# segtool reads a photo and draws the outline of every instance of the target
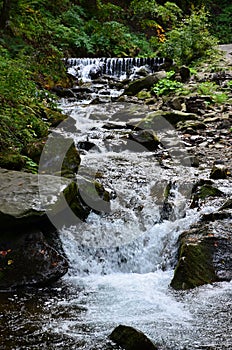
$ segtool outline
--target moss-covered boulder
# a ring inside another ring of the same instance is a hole
[[[120,326],[116,327],[110,335],[110,339],[125,350],[156,350],[158,349],[154,344],[145,334],[138,330],[132,327],[123,325],[118,325]]]
[[[218,281],[230,281],[232,278],[232,242],[231,221],[232,217],[231,213],[224,213],[224,215],[217,216],[218,220],[213,220],[213,216],[204,217],[202,221],[194,226],[188,231],[184,232],[179,239],[179,244],[178,261],[171,284],[172,287],[177,290],[194,288],[201,285]]]
[[[213,184],[211,180],[207,180],[201,179],[193,186],[192,193],[192,201],[190,207],[191,208],[199,207],[199,205],[207,199],[211,198],[211,199],[224,196],[224,193],[216,187]]]

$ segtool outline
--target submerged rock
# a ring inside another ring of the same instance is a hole
[[[110,339],[125,350],[156,350],[158,349],[154,344],[145,334],[138,330],[132,327],[123,325],[118,325],[120,326],[116,327],[110,335]]]

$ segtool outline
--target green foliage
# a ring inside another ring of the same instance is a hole
[[[228,100],[228,96],[226,92],[221,91],[219,86],[216,83],[212,82],[203,82],[199,84],[198,87],[197,91],[199,94],[208,95],[212,97],[212,101],[219,104],[224,103]]]
[[[21,152],[27,143],[35,139],[42,138],[48,135],[48,130],[49,124],[43,121],[41,112],[45,104],[48,105],[50,104],[48,93],[40,92],[32,78],[33,78],[33,74],[21,60],[1,57],[0,60],[0,68],[1,72],[0,79],[0,146],[1,150],[9,150],[13,151],[18,159],[17,155]],[[25,165],[32,166],[32,164],[28,164],[28,158]]]
[[[22,156],[23,158],[24,160],[25,158],[25,163],[24,168],[30,172],[35,174],[38,173],[38,166],[33,160],[26,156]]]
[[[153,0],[152,1],[146,0],[145,1],[133,0],[130,5],[131,12],[133,13],[133,20],[138,21],[143,29],[147,28],[146,27],[154,29],[154,34],[156,28],[161,28],[166,27],[166,29],[171,28],[172,25],[177,22],[181,19],[182,13],[181,9],[173,2],[168,1],[161,5],[157,1]]]
[[[202,9],[196,12],[194,11],[190,16],[186,18],[172,30],[166,34],[166,40],[160,48],[159,52],[165,56],[171,57],[179,64],[189,64],[193,61],[201,57],[206,57],[210,55],[212,51],[212,49],[216,47],[217,43],[216,39],[210,35],[208,28],[208,17],[206,12]]]
[[[55,1],[37,0],[18,0],[11,2],[10,17],[6,28],[0,32],[0,135],[0,146],[4,151],[9,150],[21,163],[25,163],[28,170],[36,172],[36,167],[30,159],[22,158],[23,150],[28,143],[46,137],[49,127],[48,120],[52,121],[54,117],[48,117],[56,107],[56,102],[49,92],[55,85],[66,87],[70,85],[62,58],[73,56],[79,57],[90,56],[115,56],[122,57],[127,56],[154,57],[158,55],[171,57],[179,64],[188,64],[194,60],[208,55],[218,42],[209,34],[208,17],[204,10],[196,11],[186,18],[182,10],[191,8],[191,0],[170,2],[150,0],[138,1],[114,2],[99,0],[80,1],[60,0]],[[207,4],[213,1],[219,10],[219,17],[215,17],[216,34],[229,40],[231,32],[231,4],[226,0],[207,0]],[[181,83],[174,80],[171,71],[165,80],[161,81],[153,89],[159,95],[164,95],[172,92],[183,91]],[[221,91],[221,94],[213,92],[215,101],[222,101],[232,84],[228,82],[226,91]],[[197,6],[201,4],[203,0],[193,2]],[[0,10],[4,2],[0,1]],[[224,7],[220,9],[220,1]]]
[[[160,80],[153,86],[152,91],[154,93],[158,96],[168,95],[171,93],[177,93],[177,92],[182,90],[184,85],[182,83],[172,79],[175,73],[174,71],[170,71],[167,73],[167,77]]]
[[[227,3],[229,4],[224,4],[224,8],[220,9],[218,7],[214,9],[213,3],[211,7],[211,9],[213,5],[213,12],[210,18],[210,20],[212,24],[211,33],[217,37],[220,41],[221,44],[230,44],[232,41],[232,4]]]
[[[101,3],[103,2],[99,0],[97,0],[97,7],[99,11],[101,18],[104,21],[118,21],[118,20],[123,18],[124,17],[124,13],[123,9],[119,6],[116,5],[109,2],[105,3]]]

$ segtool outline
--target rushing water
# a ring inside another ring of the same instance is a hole
[[[119,117],[126,116],[129,123],[130,114],[124,105],[115,104],[96,106],[83,106],[73,103],[64,103],[61,108],[76,121],[72,131],[60,131],[73,137],[78,145],[89,142],[95,145],[91,150],[82,150],[82,163],[79,173],[101,181],[112,194],[111,211],[98,214],[92,212],[86,222],[80,222],[74,226],[66,225],[60,232],[65,252],[71,264],[69,274],[50,288],[32,289],[10,293],[1,294],[0,319],[1,323],[0,336],[0,349],[8,350],[41,349],[72,349],[91,350],[104,349],[119,349],[108,340],[108,336],[115,327],[120,324],[133,326],[143,331],[162,348],[177,350],[192,349],[232,349],[232,332],[231,283],[216,283],[185,292],[176,292],[170,288],[176,254],[176,242],[180,233],[198,220],[201,213],[213,211],[214,207],[205,207],[199,212],[187,209],[191,185],[198,176],[197,170],[185,165],[180,158],[160,157],[165,154],[165,149],[158,149],[155,153],[143,148],[135,148],[135,144],[128,143],[128,129],[123,126]],[[161,214],[164,199],[161,195],[168,183],[172,184],[172,199],[173,211],[168,219],[162,221]],[[171,126],[164,136],[162,129],[159,136],[163,139],[168,153],[179,144],[178,136]],[[143,106],[137,109],[139,118]]]

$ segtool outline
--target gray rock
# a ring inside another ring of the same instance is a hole
[[[54,214],[59,216],[65,208],[61,204],[61,198],[64,194],[67,202],[66,204],[71,206],[78,193],[78,189],[75,190],[76,185],[72,180],[49,175],[38,175],[14,171],[9,171],[4,169],[0,169],[0,217],[1,227],[9,229],[13,227],[35,225],[47,218],[46,212],[47,213],[53,212]],[[77,197],[78,204],[80,203]]]
[[[133,140],[133,141],[137,142],[143,146],[146,150],[153,151],[157,149],[160,142],[157,135],[155,134],[153,130],[141,130],[139,131],[131,132],[129,135],[129,139]]]
[[[124,94],[127,95],[135,95],[140,91],[144,89],[149,89],[156,83],[160,80],[166,77],[166,72],[164,71],[160,71],[148,76],[144,78],[143,78],[130,82],[127,88],[125,89]]]
[[[157,110],[159,111],[152,112],[148,114],[146,118],[144,118],[141,122],[142,125],[143,123],[149,127],[149,123],[155,126],[157,120],[158,122],[159,118],[163,118],[173,125],[176,126],[177,123],[181,121],[191,120],[195,120],[197,119],[197,115],[192,113],[187,113],[180,111],[173,110],[167,111]]]

